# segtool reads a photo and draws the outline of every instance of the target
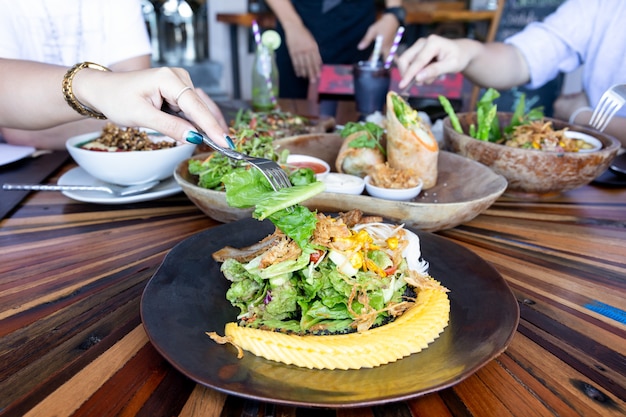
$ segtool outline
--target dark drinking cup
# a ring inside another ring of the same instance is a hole
[[[385,103],[386,97],[390,84],[390,70],[383,67],[383,63],[379,62],[373,67],[369,61],[361,61],[353,66],[353,73],[354,93],[357,111],[364,117],[378,111],[382,113]]]

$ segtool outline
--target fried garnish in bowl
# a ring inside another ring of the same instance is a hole
[[[594,146],[584,140],[570,137],[567,136],[568,128],[557,130],[554,129],[551,121],[536,120],[529,123],[516,126],[511,136],[505,143],[505,145],[518,148],[558,152],[578,152],[584,150],[590,149]]]
[[[373,169],[369,174],[373,185],[381,188],[400,189],[406,189],[416,187],[419,183],[419,179],[413,170],[406,170],[396,169],[389,166],[388,163],[374,165]]]

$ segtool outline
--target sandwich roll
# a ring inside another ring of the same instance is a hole
[[[438,157],[439,149],[438,144],[429,126],[425,124],[414,109],[397,93],[391,91],[387,94],[386,103],[387,131],[387,161],[392,168],[408,170],[413,170],[423,182],[423,189],[428,189],[436,185],[438,172]]]
[[[364,177],[378,164],[385,162],[385,155],[376,147],[372,148],[353,145],[354,141],[359,139],[363,132],[355,132],[345,138],[336,159],[336,168],[339,173],[344,173]]]

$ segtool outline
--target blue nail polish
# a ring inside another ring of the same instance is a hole
[[[226,134],[224,134],[224,137],[227,143],[230,148],[231,149],[235,149],[235,145],[232,139]]]
[[[202,135],[197,132],[191,131],[189,131],[185,137],[186,141],[190,142],[190,143],[198,145],[203,143],[203,139]]]

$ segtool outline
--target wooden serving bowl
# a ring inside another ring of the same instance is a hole
[[[569,190],[583,186],[589,183],[606,170],[620,148],[620,143],[614,138],[603,133],[550,118],[545,119],[552,121],[554,130],[567,129],[588,134],[602,142],[602,148],[592,152],[550,152],[528,149],[515,148],[500,144],[478,140],[466,134],[460,134],[452,128],[449,117],[445,117],[443,126],[445,147],[450,151],[483,164],[506,178],[508,185],[505,194],[518,197],[543,198],[554,196]],[[470,124],[476,124],[476,112],[458,114],[463,131],[468,132]],[[497,114],[501,127],[510,124],[512,113],[503,113]]]
[[[366,194],[354,195],[326,192],[317,195],[302,203],[309,208],[323,212],[346,212],[352,209],[361,209],[365,214],[379,215],[390,221],[401,223],[425,231],[435,231],[448,229],[471,220],[490,207],[504,191],[507,184],[505,179],[479,163],[443,150],[439,155],[439,172],[437,185],[409,201],[397,201],[375,198]],[[224,192],[210,190],[197,186],[197,178],[188,172],[188,161],[183,161],[175,171],[174,176],[187,196],[206,214],[216,220],[227,223],[252,216],[250,210],[235,209],[227,205]],[[324,160],[332,166],[343,141],[338,134],[312,134],[278,140],[277,144],[293,153],[311,155]],[[209,154],[194,155],[194,158],[203,159]]]

